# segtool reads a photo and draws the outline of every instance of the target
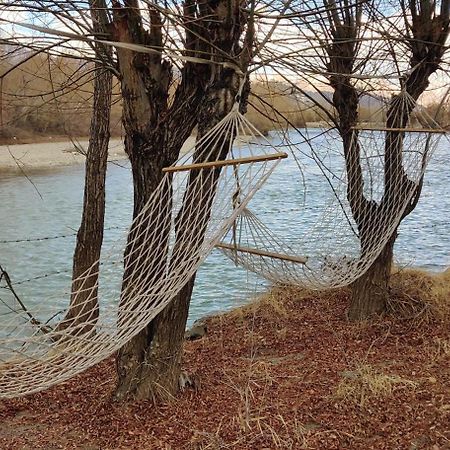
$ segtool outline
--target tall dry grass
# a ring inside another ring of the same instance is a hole
[[[428,321],[432,319],[438,319],[450,322],[450,269],[440,273],[435,274],[418,269],[404,268],[406,269],[395,269],[391,277],[389,305],[390,312],[397,316],[410,319]]]
[[[90,119],[93,99],[93,65],[83,61],[40,54],[31,57],[30,53],[24,51],[10,56],[0,55],[0,74],[5,75],[2,79],[1,90],[1,116],[0,139],[4,142],[11,142],[43,136],[85,136],[89,134]],[[112,130],[117,133],[117,126],[120,122],[121,109],[116,100],[112,108]],[[119,92],[116,85],[115,92]]]

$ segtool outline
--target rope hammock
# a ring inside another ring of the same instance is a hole
[[[18,308],[18,299],[11,294],[0,305],[0,397],[9,398],[42,390],[68,379],[111,355],[141,330],[168,304],[187,282],[214,247],[223,237],[236,218],[286,154],[273,152],[269,142],[235,108],[204,136],[173,166],[166,169],[158,187],[131,226],[123,262],[124,269],[121,294],[103,280],[99,304],[93,312],[92,303],[97,301],[98,275],[105,262],[95,264],[71,285],[78,288],[74,291],[50,298],[41,299],[37,307]],[[58,314],[61,297],[68,306],[69,300],[77,306],[73,315]],[[122,249],[118,245],[105,260],[122,261]],[[239,202],[236,201],[236,179],[239,179]],[[92,287],[90,281],[94,276],[97,280]],[[112,304],[116,307],[105,307]]]
[[[343,151],[343,141],[335,130],[327,131],[321,145],[314,146],[315,162],[327,179],[330,196],[327,205],[316,203],[313,210],[320,212],[316,223],[288,242],[258,218],[246,206],[292,147],[284,145],[274,153],[274,145],[265,138],[234,108],[222,121],[196,142],[195,146],[174,165],[165,169],[162,180],[146,205],[132,224],[123,261],[124,271],[120,295],[104,281],[96,314],[92,314],[92,300],[97,298],[98,280],[93,287],[89,282],[105,266],[97,263],[73,284],[78,287],[76,291],[45,299],[31,309],[18,309],[17,300],[13,295],[0,305],[0,397],[12,397],[42,390],[68,379],[114,353],[149,323],[183,287],[215,246],[237,263],[273,282],[319,288],[348,285],[362,275],[375,260],[396,228],[420,185],[427,164],[443,133],[421,108],[415,111],[414,120],[420,122],[420,131],[413,122],[390,128],[384,126],[354,127],[346,149],[356,155],[346,167]],[[61,298],[77,302],[77,313],[71,317],[58,314]],[[415,109],[415,102],[405,94],[399,98],[404,104],[398,111]],[[108,258],[112,261],[121,260],[122,251],[119,246]],[[113,309],[101,305],[114,304]]]
[[[445,131],[404,91],[396,100],[401,103],[397,109],[398,117],[393,118],[392,123],[401,123],[405,111],[409,111],[410,120],[401,127],[388,127],[379,124],[353,127],[348,147],[349,157],[345,160],[343,140],[336,130],[329,130],[324,134],[321,145],[315,144],[314,149],[315,160],[328,180],[328,205],[322,205],[323,197],[313,199],[313,204],[310,209],[321,211],[314,225],[303,227],[301,233],[293,235],[288,222],[282,232],[275,232],[247,208],[242,210],[229,232],[217,247],[235,263],[273,282],[317,289],[345,286],[356,280],[369,269],[397,228],[409,205],[413,202],[428,163]],[[374,113],[379,120],[386,121],[386,110]],[[279,235],[291,236],[289,243]],[[298,209],[299,220],[302,220],[302,211]],[[286,152],[293,149],[285,146]]]

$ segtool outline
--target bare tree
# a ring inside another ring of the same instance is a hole
[[[105,9],[104,5],[90,3],[94,28],[86,21],[83,6],[73,9],[71,4],[63,2],[50,11],[43,2],[22,2],[20,7],[52,18],[77,32],[83,42],[83,34],[102,34],[108,39],[124,45],[116,45],[115,52],[117,65],[114,70],[121,84],[126,151],[131,163],[134,186],[134,218],[139,214],[162,179],[162,169],[176,161],[182,145],[198,123],[200,137],[228,113],[235,102],[241,79],[250,61],[254,33],[247,2],[233,1],[206,2],[187,1],[180,7],[174,4],[172,9],[164,9],[155,3],[130,0]],[[119,383],[116,397],[164,397],[177,391],[180,372],[181,350],[194,277],[168,308],[127,344],[118,355]],[[60,328],[75,324],[81,333],[90,331],[98,314],[97,291],[95,287],[98,265],[94,260],[99,254],[102,235],[104,187],[104,164],[107,136],[103,121],[99,136],[90,142],[100,150],[88,160],[83,222],[79,232],[74,264],[74,280],[70,308]],[[163,274],[167,267],[167,236],[163,236],[156,257],[141,264],[127,246],[125,252],[123,299],[133,286],[134,276]],[[108,80],[99,87],[93,122],[98,121],[108,102]],[[150,216],[146,222],[131,229],[128,241],[136,243],[142,228],[152,221]],[[177,229],[179,243],[189,226],[179,219]],[[67,33],[45,29],[52,34],[65,37],[57,52],[71,40]],[[42,51],[43,43],[30,40],[27,47]],[[89,267],[93,274],[80,282],[76,278]],[[216,154],[220,149],[211,149],[211,157],[225,158],[227,154]],[[220,171],[212,171],[211,183],[214,187]],[[171,192],[169,188],[161,201],[171,203]],[[72,46],[70,51],[83,57],[83,49]],[[106,13],[113,17],[106,34]],[[188,218],[186,205],[179,214]],[[141,46],[142,51],[137,51],[126,44]],[[173,46],[177,51],[169,51],[169,58],[164,50]],[[86,38],[85,42],[92,47],[93,38]],[[247,94],[241,95],[241,103],[245,104]],[[206,209],[210,208],[213,197],[209,197]],[[96,44],[97,58],[102,47]],[[95,29],[96,17],[100,26]],[[189,186],[194,186],[194,175]]]
[[[349,183],[347,196],[351,204],[353,215],[359,229],[362,253],[364,253],[368,234],[378,225],[370,219],[379,215],[371,209],[376,209],[384,214],[389,214],[389,210],[397,202],[404,202],[413,193],[413,197],[402,215],[402,219],[414,210],[420,196],[423,178],[418,185],[409,180],[403,166],[403,134],[393,131],[387,131],[385,139],[384,172],[384,196],[378,204],[364,200],[362,173],[359,158],[359,147],[355,139],[351,140],[352,128],[356,126],[357,116],[358,94],[355,87],[351,82],[352,66],[356,56],[355,45],[347,43],[355,40],[357,30],[361,23],[361,9],[357,6],[351,9],[332,3],[332,8],[342,13],[341,19],[337,14],[332,15],[333,42],[328,50],[330,58],[329,71],[335,75],[330,75],[330,83],[334,90],[333,103],[339,114],[339,131],[343,139],[345,156]],[[446,49],[445,45],[449,34],[449,22],[450,6],[447,1],[442,2],[440,11],[436,11],[436,6],[427,0],[416,2],[400,2],[405,24],[405,41],[409,43],[410,53],[407,72],[401,80],[401,92],[390,99],[387,113],[386,126],[387,130],[404,129],[408,122],[418,99],[428,86],[430,77],[438,69]],[[349,312],[350,320],[360,320],[385,311],[389,293],[388,289],[393,257],[393,248],[397,234],[395,230],[369,270],[352,284],[352,299]],[[414,102],[403,102],[404,91]],[[411,20],[408,16],[411,11]]]
[[[112,81],[113,75],[108,66],[111,61],[111,47],[95,42],[95,68],[93,109],[90,130],[90,138],[86,155],[83,212],[75,249],[73,260],[72,286],[70,304],[65,317],[58,325],[58,330],[64,330],[69,327],[74,334],[83,334],[89,332],[95,325],[99,312],[98,289],[99,263],[103,239],[105,208],[105,184],[110,133],[110,117],[112,94]],[[104,37],[109,24],[104,0],[90,0],[90,9],[92,20],[92,27],[96,36]]]
[[[92,111],[90,123],[90,138],[86,153],[84,197],[83,211],[74,254],[70,305],[64,318],[55,329],[61,332],[69,328],[73,334],[84,334],[93,328],[98,317],[98,282],[99,260],[103,238],[105,199],[105,180],[110,132],[110,118],[112,87],[112,73],[110,69],[112,49],[97,42],[92,42],[92,53],[85,59],[79,59],[76,53],[52,53],[52,49],[58,48],[55,44],[44,45],[29,38],[24,42],[12,33],[10,51],[2,61],[8,63],[1,75],[1,80],[13,78],[23,73],[23,86],[19,86],[14,90],[9,89],[6,101],[1,108],[17,110],[8,121],[13,127],[19,122],[28,123],[31,114],[39,117],[51,115],[63,130],[72,139],[63,114],[55,114],[55,109],[60,113],[60,104],[66,110],[72,106],[74,113],[72,121],[77,117],[79,123],[87,115],[84,111]],[[94,37],[104,38],[107,31],[108,20],[104,0],[90,0],[89,9]],[[82,104],[85,109],[80,111],[80,107],[74,108],[69,101],[72,94],[77,102]],[[48,70],[43,72],[42,65]],[[57,43],[63,45],[58,38]]]
[[[290,60],[279,59],[283,68],[299,73],[303,70],[306,74],[304,78],[308,85],[321,96],[321,103],[312,98],[304,88],[293,83],[292,88],[302,92],[320,107],[324,116],[335,125],[342,139],[347,179],[347,197],[358,231],[362,259],[366,253],[370,234],[378,228],[377,218],[389,216],[394,204],[404,203],[411,198],[403,214],[402,219],[413,211],[420,197],[423,177],[418,184],[408,179],[404,166],[403,148],[404,134],[395,130],[403,130],[411,117],[417,101],[427,88],[431,77],[442,66],[449,32],[450,5],[448,1],[443,1],[438,5],[428,0],[410,1],[399,0],[398,4],[377,4],[371,1],[352,3],[342,0],[326,0],[321,4],[313,3],[317,9],[314,17],[292,19],[304,40],[302,45],[310,50],[304,54],[297,50]],[[384,184],[384,194],[379,202],[367,198],[365,193],[360,141],[358,130],[360,99],[364,91],[374,89],[365,78],[365,89],[360,81],[361,73],[371,71],[375,79],[384,69],[393,65],[396,69],[390,73],[384,72],[384,81],[399,75],[399,92],[392,96],[389,102],[385,119]],[[394,230],[381,252],[366,272],[352,284],[352,297],[349,312],[350,320],[361,320],[386,311],[394,244],[398,233]],[[327,98],[320,88],[327,81],[333,92],[332,98]],[[374,62],[379,59],[382,70],[376,72]],[[312,80],[321,80],[315,86]],[[425,151],[423,165],[428,156]],[[410,101],[405,102],[405,95]]]
[[[136,54],[128,49],[117,49],[124,104],[124,126],[126,133],[125,146],[132,165],[134,185],[134,218],[138,215],[162,178],[162,169],[175,161],[182,145],[198,123],[200,137],[230,111],[239,87],[239,72],[244,72],[250,60],[252,28],[248,26],[244,49],[240,44],[247,22],[247,15],[238,1],[201,2],[193,1],[184,3],[183,17],[185,33],[184,55],[199,59],[202,63],[187,61],[181,69],[181,79],[175,91],[173,102],[169,103],[169,90],[173,68],[171,64],[159,54],[151,55]],[[194,276],[164,311],[157,316],[145,329],[126,344],[119,353],[117,362],[119,379],[116,397],[167,398],[177,393],[181,367],[182,344],[194,281]],[[148,5],[150,13],[150,28],[148,32],[144,29],[141,11],[133,1],[115,10],[114,36],[117,41],[164,47],[161,11],[153,4]],[[143,264],[129,256],[130,244],[125,253],[125,271],[123,293],[132,288],[134,276],[141,271],[157,276],[166,270],[166,244],[159,242],[160,255]],[[129,234],[129,242],[135,242],[141,230],[135,227]],[[188,222],[177,227],[178,239],[189,226]],[[171,202],[170,192],[166,192],[162,202]],[[211,155],[223,157],[227,155]]]

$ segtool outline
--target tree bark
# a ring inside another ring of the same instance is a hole
[[[120,350],[117,359],[118,385],[115,396],[119,400],[130,398],[164,400],[172,397],[178,392],[181,369],[182,346],[192,291],[195,279],[195,274],[169,304],[151,323]],[[200,136],[226,115],[231,109],[238,86],[235,70],[215,65],[186,64],[182,73],[182,81],[176,92],[174,103],[169,112],[160,113],[157,124],[158,133],[168,136],[164,143],[164,152],[173,161],[167,161],[167,165],[175,161],[182,144],[198,122]],[[186,48],[192,51],[188,53],[191,57],[194,51],[198,51],[198,57],[219,61],[226,55],[231,58],[241,55],[240,38],[246,22],[238,1],[211,1],[199,3],[189,0],[184,6],[186,24]],[[181,244],[183,235],[195,221],[187,212],[194,203],[191,198],[195,196],[195,175],[191,174],[187,189],[189,202],[185,201],[176,224],[176,248]],[[218,178],[221,170],[212,170],[211,184]],[[198,230],[199,240],[195,245],[201,245],[203,230]],[[247,67],[250,54],[247,50],[243,67]],[[130,149],[130,159],[136,153],[136,149]],[[225,158],[227,155],[214,155],[213,157]],[[177,262],[171,261],[168,270]],[[141,201],[135,194],[135,203]],[[161,255],[160,261],[168,261]],[[214,198],[213,188],[210,200]]]
[[[333,103],[338,113],[339,129],[343,142],[348,183],[347,196],[353,215],[358,227],[362,258],[365,254],[369,234],[378,229],[383,230],[374,218],[386,215],[398,214],[393,205],[404,205],[407,199],[413,197],[403,212],[401,219],[407,216],[414,208],[417,203],[422,185],[422,180],[417,184],[407,178],[403,165],[403,134],[396,132],[386,132],[384,164],[384,194],[379,204],[364,197],[364,183],[360,159],[360,151],[357,132],[352,129],[358,122],[358,94],[351,77],[357,54],[357,43],[355,39],[359,32],[361,13],[361,6],[349,8],[333,0],[329,3],[334,9],[330,13],[329,19],[332,24],[332,42],[327,48],[330,59],[328,66],[330,83],[334,90]],[[406,24],[413,37],[407,41],[412,52],[409,63],[410,71],[401,81],[402,92],[391,99],[388,109],[386,123],[387,128],[404,128],[408,122],[415,105],[409,101],[405,102],[405,93],[415,102],[428,86],[430,77],[440,66],[449,32],[449,11],[448,4],[441,8],[441,15],[435,15],[434,7],[430,8],[427,0],[409,3],[412,11],[412,22]],[[350,320],[362,320],[385,312],[388,297],[394,245],[397,234],[395,230],[378,256],[365,273],[351,285],[352,293],[349,315]]]
[[[131,398],[160,400],[165,401],[174,397],[178,391],[181,373],[182,347],[191,298],[195,280],[195,273],[169,304],[138,336],[123,347],[120,353],[118,368],[120,382],[116,391],[116,399]],[[219,167],[206,173],[197,171],[191,172],[182,207],[176,219],[176,240],[173,255],[193,251],[202,244],[216,190],[216,186],[221,172]],[[199,120],[199,138],[217,123],[232,109],[238,89],[239,80],[233,70],[226,69],[214,86],[206,93],[206,106],[201,109]],[[222,145],[207,152],[211,160],[226,159],[228,146]],[[186,245],[184,237],[186,233],[191,234],[195,228],[198,239],[194,242],[189,242],[189,248],[180,248]],[[178,261],[176,257],[170,262],[170,266],[176,269]],[[194,154],[194,162],[203,161],[200,154]],[[199,173],[202,177],[201,182],[196,183]],[[243,104],[247,100],[245,95]]]
[[[110,132],[110,115],[112,91],[112,72],[107,68],[105,63],[111,56],[111,49],[100,44],[95,44],[96,56],[96,74],[94,82],[94,99],[90,130],[90,138],[86,156],[83,210],[81,224],[77,234],[77,238],[73,261],[72,283],[70,305],[65,317],[58,325],[57,329],[73,335],[78,335],[90,332],[94,328],[99,316],[98,290],[99,261],[103,240],[105,205],[105,182]],[[94,33],[99,34],[105,33],[107,26],[107,19],[104,0],[91,0],[90,4]]]
[[[171,66],[159,56],[145,56],[123,49],[117,49],[124,104],[123,122],[126,134],[125,149],[131,161],[134,190],[134,204],[133,219],[139,215],[164,176],[162,169],[174,163],[184,142],[194,129],[209,70],[192,63],[186,63],[182,71],[182,80],[178,86],[170,109],[168,92],[171,78]],[[165,355],[166,360],[171,358],[170,343],[180,341],[176,324],[185,321],[183,309],[176,311],[165,310],[147,326],[120,349],[116,359],[118,382],[115,394],[117,400],[132,398],[151,398],[153,394],[146,386],[147,372],[161,373],[159,382],[169,387],[161,392],[173,392],[175,385],[165,364],[147,366],[147,359],[153,348]],[[129,293],[144,275],[150,284],[166,270],[168,233],[166,229],[170,216],[161,214],[157,217],[147,217],[145,222],[131,228],[124,257],[124,276],[120,308],[131,308]],[[153,45],[163,46],[159,28],[153,27],[149,36],[143,31],[138,8],[117,10],[115,19],[116,37],[119,41],[147,44],[151,41]],[[142,229],[153,222],[163,234],[158,240],[157,248],[151,249],[151,258],[141,259],[132,252],[133,246],[143,244],[135,239]],[[171,194],[169,186],[168,191],[161,193],[161,198],[154,200],[160,202],[163,207],[171,209]],[[158,13],[153,11],[153,23],[158,24]],[[155,328],[161,329],[160,337],[154,338]],[[119,311],[118,324],[122,327],[122,319]],[[188,38],[189,45],[195,46]]]
[[[122,347],[118,356],[117,363],[119,382],[115,394],[116,400],[132,399],[151,399],[155,402],[171,400],[178,391],[180,378],[182,357],[181,344],[184,340],[185,326],[187,320],[190,300],[195,280],[195,274],[170,304],[159,314],[135,337]]]
[[[349,320],[354,321],[366,320],[384,313],[386,309],[389,293],[389,284],[393,258],[393,251],[396,235],[395,233],[389,240],[368,270],[351,285],[352,295],[348,316]]]

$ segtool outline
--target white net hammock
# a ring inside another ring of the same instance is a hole
[[[349,190],[342,143],[335,129],[325,133],[320,144],[314,144],[315,161],[321,174],[317,186],[328,186],[330,195],[325,206],[323,198],[313,206],[316,216],[315,224],[306,226],[288,242],[280,237],[280,230],[266,226],[246,206],[291,148],[285,144],[275,150],[273,143],[265,138],[234,109],[169,170],[141,213],[132,224],[125,260],[120,259],[123,251],[120,245],[76,281],[77,290],[42,300],[38,307],[20,309],[13,294],[0,304],[0,397],[12,397],[38,391],[68,379],[112,354],[148,324],[171,300],[187,282],[214,247],[218,247],[236,263],[274,282],[319,288],[347,285],[363,274],[374,261],[399,223],[424,173],[426,165],[443,133],[420,109],[414,121],[399,129],[386,129],[379,125],[353,130],[351,145],[359,151],[363,197]],[[97,314],[90,314],[92,301],[96,299],[98,284],[91,286],[89,281],[108,260],[125,265],[122,294],[108,284],[108,277],[103,277]],[[401,158],[399,171],[390,187],[390,196],[386,194],[385,154],[390,150],[389,145],[399,145]],[[61,321],[60,304],[69,305],[69,299],[78,300],[77,313]],[[361,245],[361,232],[353,216],[355,210],[365,213],[366,221],[364,246]],[[277,217],[288,230],[290,225]],[[405,97],[405,105],[413,101]]]
[[[349,285],[367,271],[397,228],[406,210],[414,199],[428,162],[445,132],[409,95],[405,93],[398,99],[404,103],[398,110],[414,108],[409,122],[400,128],[386,128],[384,111],[377,111],[375,115],[379,121],[355,127],[352,132],[350,147],[359,155],[348,162],[355,167],[346,167],[343,141],[336,130],[328,130],[318,139],[312,138],[313,157],[319,168],[316,172],[321,180],[321,184],[314,185],[313,191],[320,191],[320,195],[311,195],[308,202],[301,208],[301,199],[298,200],[297,218],[300,223],[305,219],[305,224],[296,227],[280,218],[274,227],[274,221],[270,226],[258,217],[271,215],[260,209],[257,214],[246,208],[241,213],[218,248],[235,263],[273,282],[316,289],[337,287]],[[360,176],[361,184],[349,182],[349,172],[354,177]],[[364,217],[363,225],[359,226],[355,219],[355,212]],[[310,216],[312,211],[316,217],[313,223],[306,221],[307,212]],[[284,151],[293,150],[286,145]],[[282,162],[278,171],[284,170]],[[257,195],[264,195],[265,188]],[[314,181],[315,175],[308,180]]]
[[[9,398],[42,390],[68,379],[111,355],[147,325],[177,294],[224,235],[236,218],[286,154],[275,153],[269,143],[235,108],[225,118],[204,136],[173,166],[166,171],[158,187],[138,217],[132,222],[125,259],[120,244],[99,264],[95,264],[73,284],[78,290],[41,299],[37,307],[28,306],[26,297],[21,300],[26,307],[20,307],[15,295],[3,296],[0,308],[0,397]],[[122,293],[108,283],[107,273],[102,279],[98,307],[92,308],[97,299],[98,286],[98,271],[105,267],[108,260],[123,262],[124,269]],[[61,303],[68,306],[70,299],[77,304],[76,312],[69,316],[59,313]],[[239,180],[239,203],[236,196],[238,178]],[[92,276],[97,279],[96,285],[91,285]]]

